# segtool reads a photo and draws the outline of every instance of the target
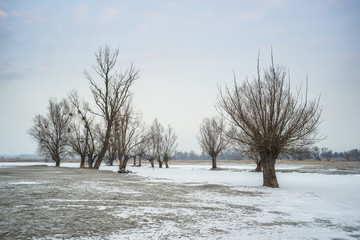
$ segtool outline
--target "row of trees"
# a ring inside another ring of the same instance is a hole
[[[175,150],[176,146],[176,136],[174,130],[170,126],[165,130],[157,120],[148,128],[142,123],[140,114],[134,110],[130,88],[138,77],[139,71],[132,65],[124,72],[115,71],[115,67],[119,51],[112,51],[107,47],[101,49],[95,54],[97,62],[93,67],[95,74],[91,75],[86,70],[85,75],[89,82],[95,105],[92,109],[87,102],[80,101],[75,91],[67,99],[57,103],[55,99],[49,99],[48,116],[37,115],[34,119],[34,126],[29,132],[38,142],[39,152],[50,157],[60,166],[60,158],[69,152],[69,147],[81,157],[81,166],[83,167],[87,158],[89,167],[99,168],[105,158],[109,165],[117,158],[119,162],[119,172],[125,171],[128,160],[132,157],[137,156],[144,157],[151,162],[158,161],[160,168],[164,162],[168,167],[168,160]],[[273,57],[271,57],[271,66],[261,72],[258,58],[257,67],[257,75],[252,82],[247,79],[239,85],[234,76],[234,87],[219,88],[217,110],[220,116],[204,119],[200,127],[199,143],[204,152],[210,155],[212,159],[212,167],[216,169],[216,157],[229,146],[256,160],[259,172],[262,168],[264,186],[279,187],[275,172],[275,163],[279,156],[288,154],[308,152],[311,147],[322,138],[318,133],[318,127],[320,123],[321,109],[319,105],[320,99],[309,100],[307,96],[308,86],[302,91],[301,87],[294,91],[290,88],[290,77],[287,81],[287,72],[284,67],[274,65]]]
[[[352,149],[348,151],[340,152],[334,152],[325,147],[321,148],[315,146],[315,147],[309,149],[309,152],[295,152],[291,154],[283,154],[279,155],[278,159],[285,160],[296,160],[300,161],[305,160],[332,161],[330,160],[345,161],[360,161],[360,149]],[[179,160],[212,160],[211,156],[203,151],[201,153],[197,153],[193,151],[188,152],[186,151],[179,151],[175,153],[174,159]],[[217,160],[253,160],[252,156],[248,156],[241,154],[237,149],[227,148],[221,152],[217,157]]]
[[[129,159],[139,157],[140,164],[143,158],[149,160],[154,166],[154,160],[158,161],[160,168],[164,162],[167,168],[170,157],[175,153],[177,136],[173,128],[169,125],[166,129],[155,119],[151,126],[147,126],[142,120],[142,114],[135,110],[130,89],[134,82],[138,77],[139,72],[132,63],[125,72],[117,72],[115,68],[119,50],[111,51],[109,47],[103,47],[95,54],[97,64],[93,66],[94,76],[85,71],[85,76],[89,82],[94,101],[95,108],[90,107],[89,103],[80,99],[76,91],[71,92],[68,97],[59,102],[53,98],[49,99],[47,116],[36,115],[34,119],[34,126],[29,130],[29,134],[35,139],[38,145],[38,153],[43,156],[51,158],[59,167],[62,158],[77,154],[81,160],[80,167],[84,168],[86,164],[90,168],[98,169],[103,161],[112,166],[115,160],[119,160],[119,172],[126,172],[126,167]]]

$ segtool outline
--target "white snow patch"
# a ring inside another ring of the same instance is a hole
[[[219,235],[214,235],[213,239],[221,238],[226,239],[251,239],[258,240],[260,236],[266,236],[270,239],[356,239],[356,236],[360,236],[360,175],[343,175],[312,173],[284,172],[276,172],[280,186],[279,190],[262,187],[262,173],[250,172],[255,165],[226,165],[226,170],[210,171],[208,165],[175,165],[167,169],[152,168],[144,164],[144,167],[128,167],[135,174],[143,177],[152,182],[170,182],[188,185],[205,184],[215,184],[229,186],[235,190],[259,193],[259,195],[250,197],[245,194],[230,198],[210,192],[203,194],[194,194],[190,195],[194,202],[201,198],[204,207],[221,207],[221,203],[230,203],[234,205],[234,209],[229,209],[229,214],[233,214],[233,220],[229,223],[221,220],[221,215],[218,221],[212,222],[203,221],[197,223],[196,234],[201,240],[202,232],[208,230],[219,231]],[[173,231],[176,238],[183,239],[191,238],[191,232],[196,228],[182,229],[169,220],[161,229],[150,227],[144,229],[140,232],[135,229],[119,236],[115,234],[110,239],[160,239]],[[156,225],[151,218],[152,214],[166,214],[176,216],[178,209],[159,209],[155,207],[147,207],[136,211],[120,212],[110,212],[120,218],[130,218],[135,214],[145,214],[149,225]],[[0,167],[39,165],[39,163],[0,163]],[[277,169],[295,169],[300,168],[302,164],[290,165],[277,165]],[[191,218],[197,219],[196,212],[181,208],[182,214],[186,213]],[[118,171],[118,166],[104,166],[100,170]],[[79,167],[79,163],[63,163],[61,167]],[[175,234],[180,231],[185,232],[189,231],[189,236],[181,237]],[[39,184],[35,182],[18,182],[13,184]],[[44,163],[43,165],[53,166],[53,163]],[[130,190],[129,194],[140,194]],[[246,225],[242,218],[246,214]],[[209,239],[209,235],[205,234],[203,238]],[[246,212],[247,206],[251,207],[248,213]],[[105,207],[98,206],[105,211]],[[315,225],[309,226],[309,222]]]

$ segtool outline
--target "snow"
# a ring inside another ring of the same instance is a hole
[[[192,194],[191,197],[195,203],[201,198],[202,207],[218,207],[222,204],[244,206],[240,209],[229,209],[229,214],[233,214],[234,219],[230,222],[224,222],[221,217],[215,222],[198,222],[198,229],[211,229],[220,233],[210,239],[258,239],[259,237],[267,239],[355,239],[360,238],[360,174],[346,175],[326,174],[320,173],[305,173],[295,172],[302,166],[286,164],[277,166],[277,169],[290,170],[294,171],[276,173],[281,188],[275,189],[267,188],[262,186],[262,174],[250,171],[256,167],[252,164],[236,165],[225,165],[223,170],[209,171],[210,166],[202,164],[190,164],[186,165],[172,165],[169,169],[151,168],[148,164],[141,167],[128,167],[133,173],[153,182],[171,182],[191,186],[203,184],[213,184],[227,186],[233,190],[250,194],[241,194],[229,197],[214,193],[210,191],[202,194]],[[170,222],[159,230],[149,229],[143,232],[131,231],[124,235],[119,236],[115,234],[110,237],[113,239],[134,239],[145,238],[160,239],[170,232],[189,231],[189,237],[193,229],[181,229]],[[143,211],[114,213],[119,219],[125,219],[137,214],[167,214],[176,217],[178,209],[151,208],[147,207]],[[24,163],[0,163],[0,167],[29,166],[30,162]],[[182,215],[186,215],[190,218],[197,218],[196,213],[191,210],[182,209]],[[118,171],[118,166],[101,166],[101,170]],[[79,163],[62,163],[61,167],[78,167]],[[14,184],[38,184],[35,182],[19,182]],[[128,190],[128,194],[142,194],[136,191]],[[196,237],[201,238],[202,232],[197,232]],[[43,163],[42,165],[53,166],[53,163]],[[208,240],[209,236],[205,234],[203,238]],[[246,214],[246,222],[242,218]],[[41,165],[40,163],[31,163],[35,165]],[[314,225],[309,227],[309,222]]]

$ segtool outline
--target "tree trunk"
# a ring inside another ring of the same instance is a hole
[[[169,159],[168,158],[164,158],[164,161],[166,168],[169,168],[169,164],[168,166]]]
[[[85,155],[81,155],[80,169],[81,168],[85,168],[85,160],[86,156]]]
[[[105,137],[102,148],[98,156],[94,166],[93,167],[93,168],[98,170],[108,149],[110,138],[111,129],[111,125],[112,124],[108,123],[107,129]]]
[[[133,160],[134,162],[133,161],[133,166],[136,166],[136,156],[133,156]]]
[[[212,170],[217,169],[216,158],[216,156],[212,156],[212,169],[211,167]]]
[[[263,186],[275,188],[278,188],[279,186],[276,175],[275,170],[275,166],[276,158],[268,156],[261,161],[262,162],[263,172]]]
[[[256,162],[257,166],[255,170],[255,172],[261,172],[262,170],[262,165],[260,160],[257,160]]]
[[[88,156],[88,166],[89,168],[93,168],[94,156],[90,154]]]
[[[55,166],[57,167],[60,167],[60,157],[56,156],[56,158],[55,156],[53,160],[57,163],[56,164]]]
[[[123,159],[119,164],[119,171],[117,172],[122,173],[126,173],[126,169],[128,161],[130,158],[128,155],[124,155]]]
[[[151,167],[154,168],[154,159],[150,159],[152,160],[149,160],[151,164]]]
[[[137,166],[141,167],[142,157],[140,154],[139,159],[139,165]]]

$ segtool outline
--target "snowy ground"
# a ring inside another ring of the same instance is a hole
[[[337,165],[315,165],[285,164],[277,166],[280,189],[270,189],[262,186],[262,175],[251,171],[255,165],[247,164],[225,164],[222,170],[209,171],[209,165],[199,164],[187,164],[173,165],[168,169],[151,168],[147,165],[140,167],[128,167],[134,174],[116,174],[117,167],[101,166],[101,171],[77,169],[79,163],[64,163],[61,168],[41,166],[37,163],[0,163],[0,239],[63,239],[234,239],[360,239],[360,176],[358,167],[349,168]],[[53,163],[42,164],[53,166]]]

